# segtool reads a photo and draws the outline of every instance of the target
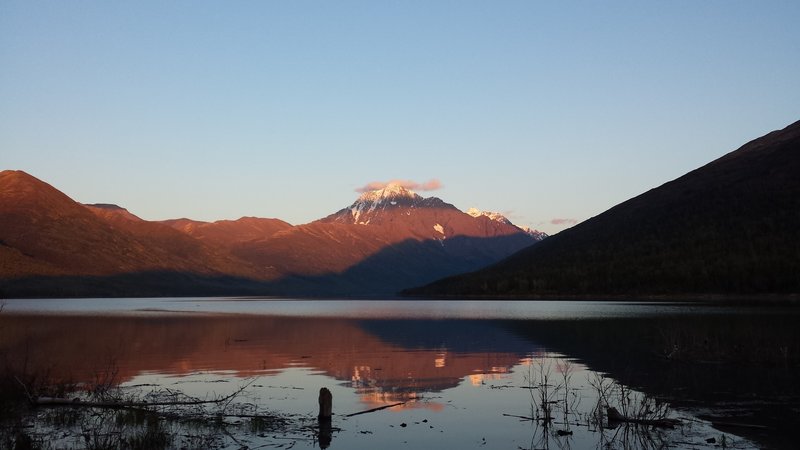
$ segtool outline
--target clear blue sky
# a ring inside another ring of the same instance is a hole
[[[78,201],[116,203],[149,220],[184,217],[206,220],[249,216],[278,217],[296,224],[320,218],[352,203],[356,189],[368,183],[398,178],[422,182],[438,178],[444,187],[422,195],[436,195],[464,210],[471,206],[508,213],[513,222],[553,233],[565,228],[553,219],[585,220],[626,199],[679,176],[767,132],[800,120],[800,1],[545,2],[389,1],[340,2],[56,1],[0,1],[0,6],[0,169],[22,169],[50,183]]]

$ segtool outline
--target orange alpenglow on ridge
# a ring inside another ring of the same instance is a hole
[[[450,275],[480,269],[542,239],[508,222],[491,216],[474,217],[435,197],[424,198],[403,185],[432,189],[442,186],[436,179],[420,184],[408,181],[382,184],[379,189],[362,193],[352,205],[317,221],[295,226],[278,219],[244,217],[234,221],[224,220],[211,223],[182,219],[155,222],[144,220],[122,207],[110,204],[79,204],[51,186],[23,172],[4,171],[0,176],[0,236],[3,261],[0,265],[0,288],[8,295],[19,296],[240,295],[354,295],[385,296]]]

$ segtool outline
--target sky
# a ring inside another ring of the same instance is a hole
[[[472,207],[504,213],[514,222],[553,234],[713,160],[755,138],[800,120],[800,1],[545,2],[541,1],[337,1],[133,2],[0,0],[0,169],[24,170],[83,203],[116,203],[148,221],[184,217],[200,220],[235,219],[242,216],[277,217],[297,225],[321,218],[353,203],[363,187],[398,179],[432,189],[419,191],[422,196],[437,196],[463,210]]]

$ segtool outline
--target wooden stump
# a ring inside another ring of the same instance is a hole
[[[321,420],[330,421],[332,414],[332,393],[326,388],[324,387],[320,389],[319,398],[319,413],[318,417],[320,421]]]
[[[332,413],[332,394],[328,389],[324,387],[320,389],[318,401],[319,403],[319,413],[318,417],[319,425],[319,433],[318,437],[319,441],[319,445],[321,449],[326,449],[330,446],[332,439],[332,427],[331,423]]]

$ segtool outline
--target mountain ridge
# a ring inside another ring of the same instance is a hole
[[[523,250],[496,264],[476,272],[443,279],[426,286],[405,291],[407,295],[545,298],[568,296],[630,297],[676,295],[686,296],[731,295],[787,295],[800,293],[800,183],[800,124],[800,120],[782,129],[766,134],[701,167],[619,204],[603,213],[547,239],[535,247]]]
[[[3,171],[0,179],[0,295],[49,295],[126,295],[201,295],[205,292],[258,295],[390,295],[407,286],[482,267],[537,241],[517,227],[473,218],[437,198],[424,198],[401,187],[363,193],[353,205],[370,203],[369,222],[360,224],[353,220],[336,220],[354,217],[350,207],[308,224],[294,226],[279,219],[246,217],[212,222],[177,219],[162,221],[145,221],[121,206],[110,204],[80,204],[45,182],[23,172]],[[368,282],[357,279],[365,273],[374,278]],[[418,264],[425,259],[436,261],[436,265]]]

